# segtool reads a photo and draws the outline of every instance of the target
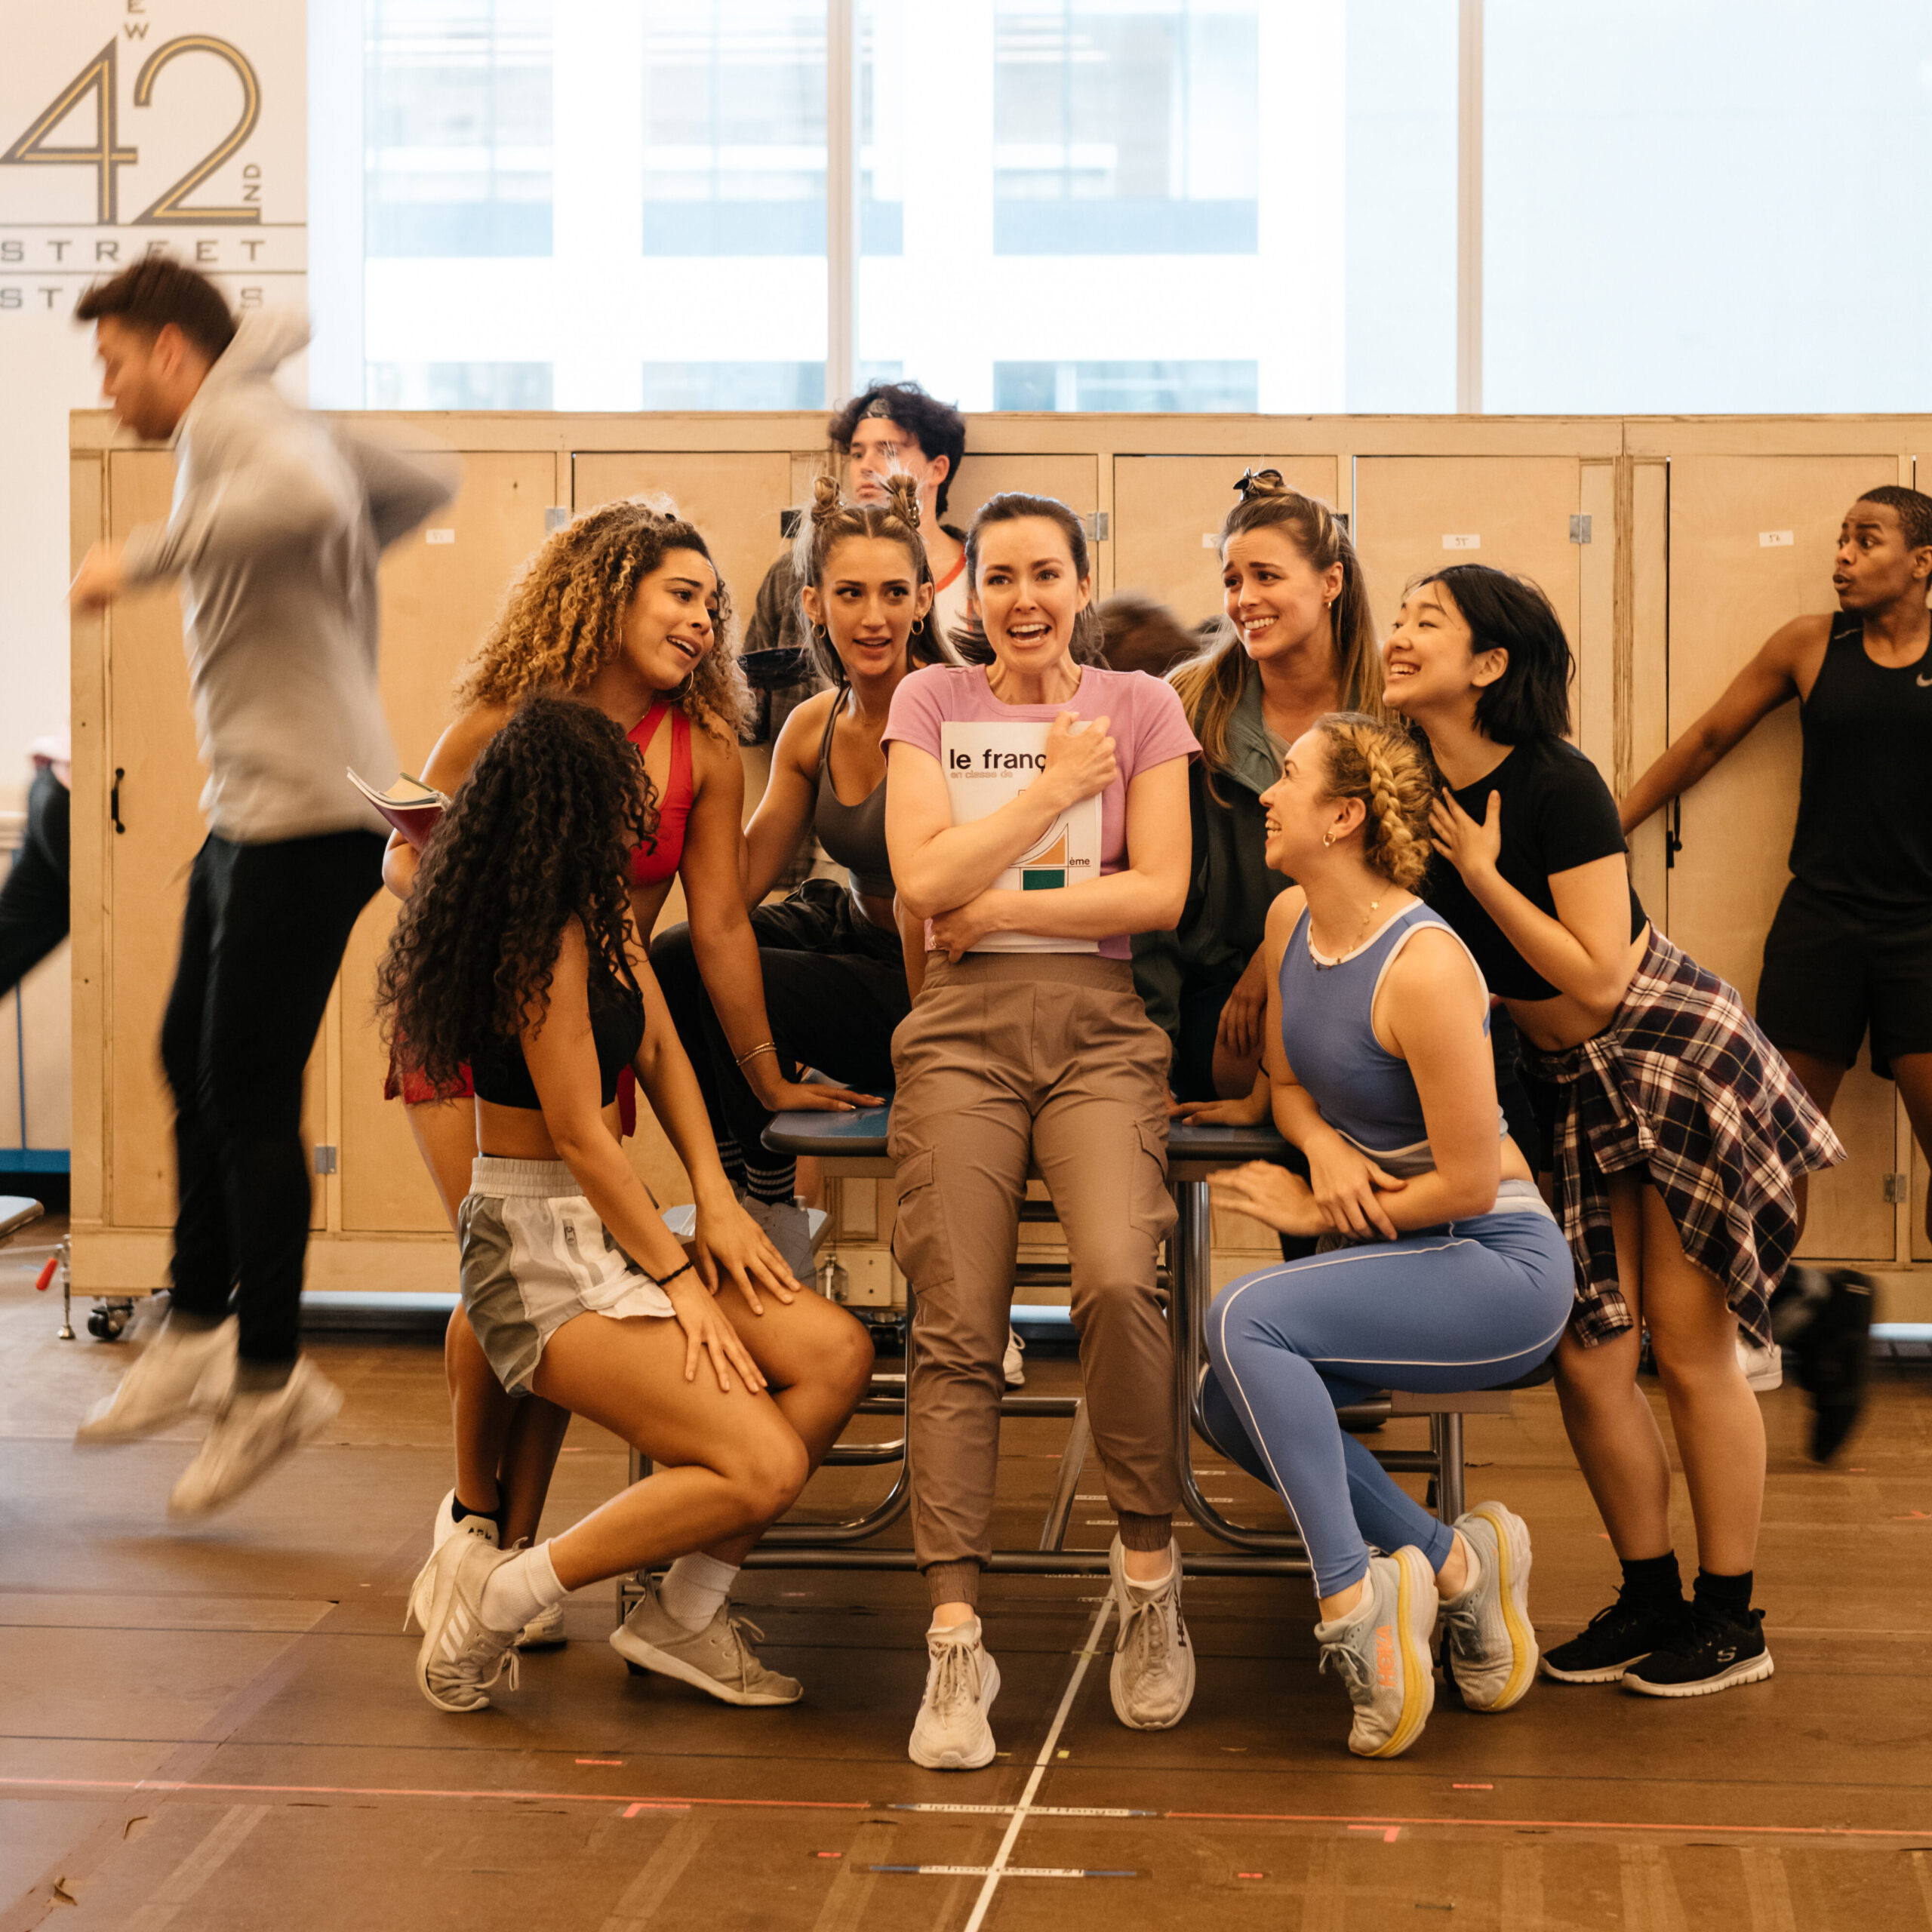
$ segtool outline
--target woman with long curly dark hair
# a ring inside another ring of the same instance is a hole
[[[438,1543],[411,1592],[411,1607],[423,1628],[417,1682],[438,1709],[481,1709],[523,1629],[579,1587],[675,1557],[729,1579],[766,1524],[789,1506],[854,1408],[869,1375],[871,1348],[860,1324],[794,1281],[775,1248],[734,1198],[711,1140],[704,1105],[640,941],[627,891],[632,854],[660,822],[648,777],[621,728],[589,705],[534,697],[484,747],[424,854],[379,974],[378,996],[391,1038],[412,1071],[434,1084],[468,1066],[474,1088],[477,1157],[457,1218],[467,1327],[505,1391],[595,1420],[650,1457],[657,1469],[563,1535],[532,1548],[499,1549],[495,1537],[457,1534]],[[710,1617],[695,1630],[651,1593],[611,1641],[626,1658],[741,1705],[792,1702],[800,1687],[760,1664],[716,1587]],[[666,1229],[620,1147],[616,1102],[620,1072],[631,1067],[692,1179],[697,1223],[690,1259]]]
[[[630,901],[638,932],[648,938],[675,878],[684,884],[694,949],[733,1054],[770,1038],[756,942],[739,893],[744,780],[737,739],[749,697],[727,638],[732,616],[729,594],[700,532],[669,508],[632,497],[596,506],[550,534],[509,587],[500,613],[457,684],[457,713],[430,754],[424,775],[429,784],[451,794],[525,697],[545,691],[579,697],[630,735],[654,784],[659,809],[653,838],[636,845],[629,860]],[[540,1506],[568,1420],[539,1400],[512,1405],[505,1397],[458,1308],[448,1325],[445,1349],[455,1447],[454,1481],[434,1517],[438,1541],[460,1532],[494,1535],[506,1548],[538,1532]],[[454,1226],[478,1146],[468,1075],[459,1065],[436,1079],[396,1064],[386,1091],[404,1100],[411,1130]],[[774,1109],[838,1105],[840,1091],[786,1083],[772,1055],[749,1060],[746,1073],[764,1103]],[[392,838],[383,869],[389,890],[407,900],[416,873],[416,854],[400,837]],[[669,1600],[707,1625],[706,1592],[687,1594],[681,1575],[669,1587]],[[527,1646],[561,1643],[561,1619],[552,1616],[525,1635]]]

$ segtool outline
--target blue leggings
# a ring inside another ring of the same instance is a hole
[[[1214,1445],[1283,1496],[1310,1556],[1318,1596],[1334,1596],[1367,1574],[1370,1543],[1386,1552],[1413,1544],[1439,1570],[1451,1552],[1451,1528],[1422,1509],[1335,1419],[1334,1409],[1383,1389],[1445,1393],[1506,1384],[1540,1364],[1558,1340],[1574,1305],[1574,1264],[1556,1223],[1540,1211],[1504,1211],[1264,1269],[1229,1284],[1209,1310],[1206,1336],[1213,1368],[1204,1390],[1204,1411]]]

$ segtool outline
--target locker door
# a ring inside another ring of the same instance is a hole
[[[1897,480],[1897,457],[1878,454],[1818,457],[1703,456],[1673,459],[1670,472],[1669,734],[1674,739],[1692,723],[1776,628],[1796,614],[1835,610],[1829,580],[1832,550],[1844,510],[1863,489]],[[1680,850],[1669,876],[1668,928],[1674,941],[1753,999],[1764,940],[1785,884],[1801,763],[1798,708],[1790,704],[1767,720],[1682,801]],[[1850,1156],[1847,1164],[1813,1180],[1804,1254],[1841,1258],[1889,1258],[1895,1249],[1895,1213],[1884,1196],[1884,1177],[1894,1169],[1894,1089],[1860,1066],[1847,1075],[1834,1109],[1834,1124]]]
[[[974,454],[969,452],[949,496],[945,521],[963,531],[981,505],[997,493],[1019,492],[1057,498],[1081,516],[1089,515],[1097,508],[1097,459],[1091,454]]]
[[[543,539],[545,509],[555,491],[555,458],[549,453],[470,453],[465,457],[463,487],[455,502],[388,552],[381,572],[383,700],[403,769],[420,774],[430,748],[450,719],[451,685],[457,669],[480,640],[514,571]],[[372,1003],[377,968],[399,909],[387,891],[379,892],[359,918],[345,956],[342,977],[341,1222],[346,1232],[442,1232],[448,1222],[414,1144],[401,1103],[383,1100],[386,1061]]]
[[[1223,607],[1216,539],[1226,512],[1238,500],[1232,486],[1246,467],[1278,469],[1289,487],[1334,505],[1337,500],[1337,463],[1331,456],[1242,458],[1220,456],[1121,456],[1113,461],[1115,588],[1145,592],[1166,602],[1189,627],[1220,615]]]
[[[115,1228],[169,1227],[175,1216],[173,1108],[160,1066],[160,1025],[177,958],[188,869],[205,834],[198,802],[205,775],[196,747],[183,651],[178,591],[171,583],[126,599],[110,609],[108,777],[118,771],[118,814],[122,830],[107,832],[109,1066],[106,1081],[109,1222]],[[118,541],[137,525],[166,520],[173,491],[173,458],[160,451],[114,451],[109,458],[109,534]],[[324,1136],[322,1040],[319,1036],[305,1075],[303,1131],[309,1143]],[[312,1226],[324,1226],[324,1189],[312,1177]]]

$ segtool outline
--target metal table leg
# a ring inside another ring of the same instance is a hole
[[[1063,1457],[1056,1493],[1043,1527],[1038,1548],[1042,1551],[1061,1551],[1091,1436],[1085,1401],[1082,1398],[1076,1409]]]

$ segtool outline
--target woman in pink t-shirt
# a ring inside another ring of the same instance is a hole
[[[1131,976],[1130,935],[1172,926],[1184,902],[1190,853],[1186,761],[1198,749],[1174,692],[1154,678],[1102,666],[1084,534],[1075,515],[1056,500],[1004,494],[981,509],[965,540],[970,606],[986,640],[972,664],[921,669],[900,685],[888,722],[890,857],[902,906],[928,922],[924,983],[892,1044],[897,1087],[890,1140],[901,1195],[894,1247],[916,1297],[908,1396],[915,1552],[934,1604],[928,1678],[909,1755],[929,1768],[979,1768],[995,1755],[987,1714],[999,1684],[975,1611],[996,1479],[1001,1370],[1013,1288],[1019,1208],[1031,1166],[1045,1179],[1069,1246],[1072,1298],[1094,1441],[1121,1530],[1110,1561],[1121,1627],[1110,1678],[1115,1712],[1133,1728],[1167,1728],[1185,1714],[1194,1687],[1193,1658],[1180,1616],[1171,1335],[1156,1293],[1156,1251],[1174,1219],[1164,1180],[1169,1043],[1146,1017]],[[941,753],[946,724],[1047,725],[1043,768],[1009,802],[986,816],[955,825]],[[1000,875],[1039,846],[1063,812],[1097,795],[1101,801],[1099,876],[1047,889],[1000,890]],[[996,950],[1016,932],[1041,949]]]

